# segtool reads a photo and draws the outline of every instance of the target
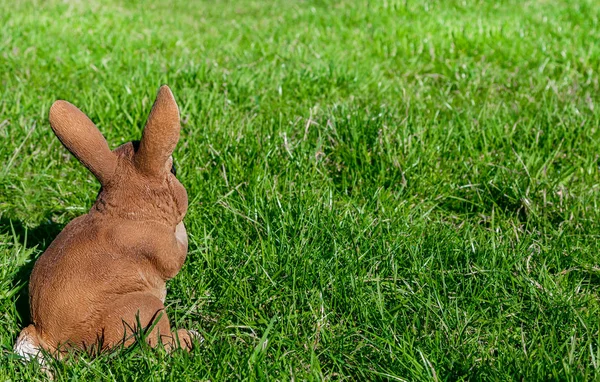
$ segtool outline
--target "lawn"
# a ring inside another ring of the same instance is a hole
[[[596,379],[600,377],[600,129],[600,7],[592,1],[349,1],[173,1],[0,1],[0,345],[0,380],[43,379],[44,375],[35,364],[24,365],[11,354],[18,331],[28,322],[27,281],[33,263],[67,222],[89,210],[100,185],[62,146],[50,130],[47,114],[52,101],[65,98],[87,112],[113,147],[139,136],[159,85],[170,84],[182,114],[182,138],[174,156],[179,178],[189,191],[189,211],[185,219],[190,241],[188,257],[182,271],[168,283],[167,310],[175,326],[198,330],[206,339],[190,354],[134,347],[94,358],[80,356],[52,365],[56,380],[499,380]]]

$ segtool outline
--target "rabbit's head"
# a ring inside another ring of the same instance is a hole
[[[132,220],[147,221],[151,220],[171,225],[175,225],[181,222],[187,210],[188,201],[185,189],[175,176],[172,154],[179,139],[180,131],[179,111],[173,95],[167,86],[161,86],[145,126],[141,140],[126,143],[111,151],[105,139],[90,119],[75,106],[65,101],[56,101],[50,109],[49,118],[53,130],[64,146],[87,168],[91,171],[101,184],[101,189],[91,212]]]

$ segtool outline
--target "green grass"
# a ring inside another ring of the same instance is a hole
[[[128,1],[0,1],[0,321],[0,380],[42,379],[44,374],[34,364],[24,365],[10,354],[14,339],[27,320],[26,282],[33,262],[67,222],[88,210],[97,192],[98,183],[61,145],[52,133],[46,116],[53,100],[66,98],[86,112],[114,146],[139,136],[158,86],[169,83],[179,103],[183,119],[182,139],[175,155],[179,175],[191,198],[186,222],[190,239],[188,259],[180,273],[168,285],[168,312],[175,325],[200,330],[206,341],[191,354],[166,355],[140,346],[95,358],[77,357],[53,365],[57,380],[304,380],[309,379],[388,380],[578,380],[599,378],[600,348],[600,100],[600,9],[594,1],[298,1],[180,1],[169,4]]]

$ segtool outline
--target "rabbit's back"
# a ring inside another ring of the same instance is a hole
[[[47,342],[56,345],[67,340],[78,342],[93,342],[97,333],[97,322],[102,319],[103,312],[111,307],[111,303],[123,296],[131,293],[142,292],[154,294],[163,301],[166,293],[164,280],[158,275],[154,266],[139,250],[144,247],[128,241],[127,230],[133,228],[116,224],[108,225],[88,213],[70,222],[38,260],[31,275],[30,286],[30,299],[32,320]]]

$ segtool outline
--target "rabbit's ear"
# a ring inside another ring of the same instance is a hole
[[[116,155],[112,153],[104,137],[94,124],[83,112],[73,105],[66,101],[59,100],[54,103],[50,109],[49,118],[52,129],[61,142],[83,165],[91,171],[101,184],[105,184],[115,172],[117,161]]]
[[[135,162],[138,169],[142,172],[149,175],[158,176],[162,173],[168,171],[165,165],[168,159],[171,155],[178,142],[180,133],[180,119],[178,107],[171,91],[167,85],[160,88],[144,129],[139,148],[135,155]]]

